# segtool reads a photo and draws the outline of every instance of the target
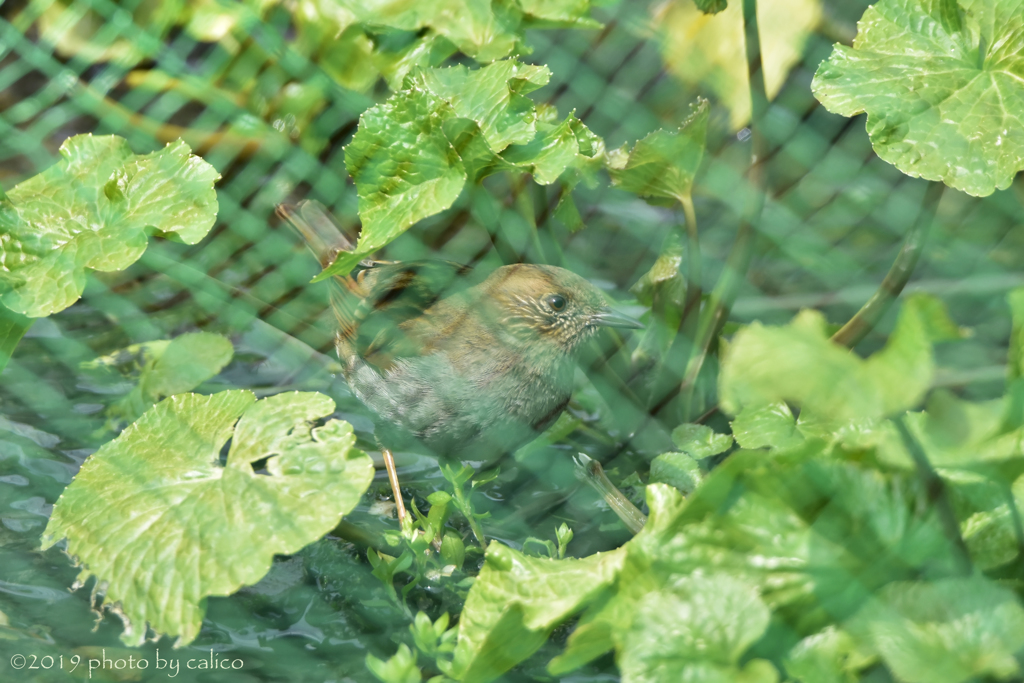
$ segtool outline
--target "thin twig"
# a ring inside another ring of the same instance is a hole
[[[403,534],[408,534],[411,538],[412,526],[412,521],[405,507],[400,489],[400,485],[397,474],[397,470],[392,453],[389,449],[382,446],[381,451],[384,461],[390,485],[392,489],[397,510],[398,521]]]
[[[969,553],[960,531],[960,526],[957,520],[944,483],[931,465],[923,449],[906,426],[904,417],[893,420],[907,450],[913,459],[920,478],[925,487],[929,502],[934,505],[944,533],[953,546],[956,568],[959,575],[969,576],[974,572]]]
[[[876,292],[852,318],[838,331],[832,337],[832,341],[852,349],[872,330],[898,297],[909,280],[916,266],[937,211],[945,186],[943,182],[932,182],[926,190],[917,219],[906,236],[903,246],[889,271]]]
[[[596,461],[583,453],[578,453],[575,459],[577,476],[587,482],[598,492],[613,511],[634,535],[639,533],[646,523],[647,517],[622,494],[607,477],[600,462]]]

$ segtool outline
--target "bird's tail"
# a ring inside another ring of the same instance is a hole
[[[344,234],[332,216],[322,204],[315,200],[304,200],[296,205],[280,204],[275,212],[298,232],[323,268],[332,264],[340,253],[354,251],[354,245]],[[339,325],[336,341],[340,354],[344,360],[351,354],[350,346],[361,319],[359,302],[366,296],[362,286],[362,278],[348,275],[332,277],[329,289],[330,304]],[[364,259],[360,264],[365,267],[372,266],[376,262]]]
[[[315,200],[303,200],[298,205],[280,204],[276,210],[277,215],[288,223],[298,232],[324,269],[335,261],[339,253],[354,251],[354,245],[344,234],[332,216],[322,204]]]

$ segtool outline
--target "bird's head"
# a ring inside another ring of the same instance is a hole
[[[497,269],[483,285],[489,299],[495,303],[497,323],[504,332],[519,340],[566,354],[572,354],[601,327],[641,328],[641,323],[612,309],[598,288],[583,278],[563,268],[542,265],[516,264]]]

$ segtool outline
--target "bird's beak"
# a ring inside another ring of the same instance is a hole
[[[610,308],[606,309],[596,314],[591,317],[590,324],[596,326],[615,327],[620,328],[641,329],[645,326],[635,319],[620,312],[614,310]]]

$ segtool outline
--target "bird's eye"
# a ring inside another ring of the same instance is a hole
[[[556,312],[561,312],[566,307],[566,301],[564,297],[560,295],[554,294],[546,296],[545,299],[546,303]]]

